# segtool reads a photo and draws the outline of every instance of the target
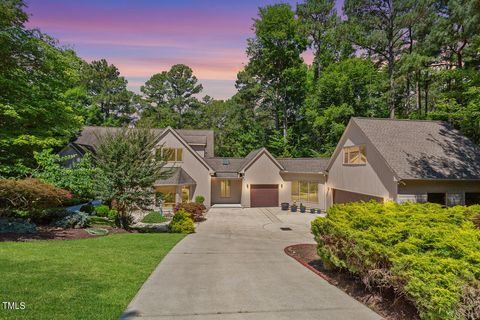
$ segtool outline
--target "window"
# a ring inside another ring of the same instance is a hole
[[[345,147],[343,148],[344,152],[344,157],[343,162],[344,164],[357,165],[362,165],[366,164],[367,160],[366,155],[366,146],[364,145],[357,145],[355,146],[351,146]]]
[[[231,197],[231,180],[222,180],[220,181],[221,197],[223,198],[227,198]]]
[[[182,193],[182,203],[188,203],[190,199],[190,187],[188,186],[183,186],[181,191]]]
[[[176,187],[172,186],[167,186],[169,187],[157,187],[155,191],[156,193],[156,204],[157,206],[170,207],[174,206],[176,201],[175,196],[176,198]]]
[[[160,153],[157,153],[159,159],[164,156],[166,157],[168,162],[181,162],[183,159],[183,149],[181,148],[162,148]]]
[[[318,203],[318,182],[298,181],[292,181],[291,196],[293,201],[310,202]]]

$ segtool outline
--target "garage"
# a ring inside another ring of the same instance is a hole
[[[353,202],[357,202],[362,201],[367,202],[371,200],[374,200],[378,202],[383,202],[383,198],[359,193],[351,192],[346,191],[337,189],[333,189],[333,202],[336,204],[348,203]]]
[[[278,185],[255,184],[250,186],[250,207],[277,207],[279,202]]]

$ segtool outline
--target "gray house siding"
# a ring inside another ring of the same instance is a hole
[[[333,197],[334,189],[376,197],[386,200],[396,200],[397,186],[393,173],[375,147],[352,120],[347,127],[337,147],[329,165],[327,182],[326,186],[327,190],[327,207],[333,204]],[[343,165],[343,146],[365,145],[367,161],[366,165]]]

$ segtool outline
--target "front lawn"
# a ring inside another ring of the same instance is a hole
[[[78,240],[60,241],[0,242],[0,319],[118,319],[136,293],[147,278],[162,259],[185,235],[177,234],[119,234],[103,237]],[[26,310],[5,310],[2,304],[6,301],[25,302]]]

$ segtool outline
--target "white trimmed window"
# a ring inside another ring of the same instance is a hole
[[[367,163],[366,150],[366,146],[364,145],[354,145],[356,146],[352,146],[344,147],[343,149],[344,155],[343,164],[352,165],[364,165]]]

